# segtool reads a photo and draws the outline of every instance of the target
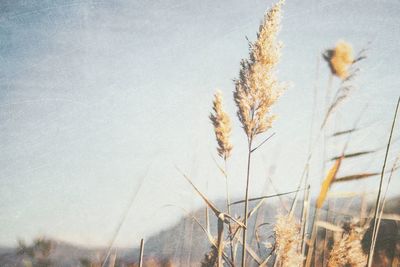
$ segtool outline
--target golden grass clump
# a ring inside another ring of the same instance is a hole
[[[280,55],[281,44],[277,39],[277,34],[280,28],[281,12],[281,8],[284,1],[281,0],[270,9],[266,14],[257,34],[257,39],[254,43],[250,43],[250,54],[249,59],[243,59],[241,63],[241,69],[239,74],[239,78],[235,80],[234,100],[238,108],[237,114],[242,125],[249,140],[252,140],[255,135],[262,133],[268,130],[271,126],[274,116],[269,114],[271,106],[274,104],[284,88],[277,80],[275,73],[275,69],[279,61]]]
[[[225,160],[230,156],[233,147],[230,142],[231,124],[229,116],[224,110],[222,102],[223,100],[221,91],[217,90],[214,96],[213,109],[214,113],[211,113],[210,118],[214,127],[216,138],[218,145],[217,150],[219,155]]]
[[[337,76],[343,80],[347,78],[349,74],[348,73],[348,69],[350,65],[354,62],[353,50],[351,45],[348,43],[344,41],[339,41],[334,49],[327,53],[329,54],[326,59],[329,60],[329,63],[332,73],[333,74]]]
[[[298,251],[298,249],[301,243],[300,229],[300,225],[296,223],[295,218],[289,215],[278,215],[274,230],[276,240],[275,242],[278,265],[276,266],[289,267],[302,266],[304,258]]]
[[[362,234],[358,230],[352,227],[343,233],[341,238],[335,241],[329,257],[328,263],[328,267],[346,266],[357,267],[362,267],[366,266],[367,262],[367,256],[363,253],[361,241],[362,239]]]

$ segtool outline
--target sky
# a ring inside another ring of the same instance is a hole
[[[182,209],[191,210],[202,205],[201,201],[176,169],[186,172],[197,186],[212,199],[224,197],[225,183],[213,161],[221,162],[216,153],[213,131],[209,118],[213,94],[218,87],[224,93],[226,110],[231,114],[233,123],[232,142],[234,146],[232,158],[227,162],[231,192],[237,198],[243,197],[245,180],[246,138],[235,116],[235,106],[232,99],[233,81],[238,75],[240,60],[248,55],[248,39],[253,40],[264,13],[274,2],[268,0],[196,1],[161,0],[147,1],[112,0],[86,1],[67,0],[51,1],[1,0],[0,8],[0,245],[14,245],[18,237],[28,240],[41,235],[89,246],[107,245],[126,211],[127,215],[116,240],[118,246],[136,247],[141,237],[147,237],[174,223],[185,214]],[[321,119],[330,71],[320,56],[323,51],[334,46],[338,40],[345,40],[353,45],[355,52],[367,47],[368,58],[360,63],[360,72],[355,81],[357,88],[335,114],[327,128],[331,132],[351,128],[355,120],[363,113],[360,123],[362,130],[353,135],[349,150],[354,151],[382,148],[387,140],[396,100],[400,92],[400,55],[399,51],[400,29],[400,3],[394,0],[378,1],[316,1],[286,0],[279,39],[283,42],[281,61],[277,71],[279,79],[291,85],[272,110],[278,117],[271,130],[276,135],[255,154],[251,180],[250,195],[289,191],[296,188],[307,156],[310,140],[315,140]],[[310,178],[314,194],[322,180],[321,154],[331,158],[341,150],[344,140],[328,139],[325,152],[317,150]],[[379,170],[385,150],[380,149],[375,156],[346,162],[342,174]],[[375,192],[378,179],[370,179],[331,188],[337,191],[362,190]],[[389,164],[400,151],[400,146],[395,142],[389,155]],[[397,173],[388,193],[394,195],[399,184]],[[314,95],[316,100],[315,123],[311,124]],[[334,77],[332,90],[336,90],[340,82]],[[397,124],[394,135],[399,137],[399,128]]]

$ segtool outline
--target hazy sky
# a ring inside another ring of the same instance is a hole
[[[240,59],[248,55],[247,37],[253,41],[264,12],[273,2],[264,0],[202,1],[195,0],[119,1],[51,1],[1,0],[0,8],[0,244],[13,245],[17,237],[29,239],[42,234],[71,242],[88,245],[103,245],[108,242],[130,200],[138,192],[117,240],[117,246],[135,246],[139,240],[174,222],[184,215],[180,207],[190,210],[200,205],[200,200],[176,170],[175,165],[187,172],[202,190],[214,199],[224,195],[224,182],[211,158],[216,157],[214,136],[208,119],[213,93],[217,87],[223,91],[230,114],[236,114],[232,99],[233,81],[238,74]],[[318,85],[318,103],[316,120],[319,124],[328,80],[328,69],[319,54],[342,39],[352,43],[356,51],[368,46],[368,59],[360,63],[361,71],[356,81],[358,88],[329,125],[330,130],[342,130],[349,127],[368,103],[360,125],[367,127],[355,135],[350,151],[373,149],[383,146],[387,137],[396,99],[400,91],[400,26],[400,4],[397,0],[385,1],[331,1],[312,1],[286,0],[280,37],[284,44],[278,73],[280,80],[292,83],[273,111],[279,116],[272,131],[277,135],[255,155],[251,194],[256,195],[263,193],[267,170],[276,165],[276,172],[271,178],[278,191],[294,190],[298,181],[308,150],[314,84]],[[245,157],[245,137],[235,117],[233,128],[234,155],[229,163],[231,186],[235,196],[240,197],[244,194]],[[375,156],[346,164],[343,174],[379,169],[384,150]],[[352,189],[376,189],[377,180],[372,178],[367,181],[352,183]],[[317,189],[320,180],[321,160],[314,162],[313,184]],[[326,156],[334,156],[342,143],[329,142]],[[396,144],[389,159],[394,158],[400,147]],[[399,185],[397,173],[391,191]],[[274,193],[271,184],[267,183],[267,193]],[[337,192],[351,189],[336,187]],[[318,60],[319,78],[316,82]]]

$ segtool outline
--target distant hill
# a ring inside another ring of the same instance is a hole
[[[52,240],[53,245],[54,243],[54,248],[51,252],[49,258],[53,265],[62,267],[71,266],[79,266],[81,259],[97,260],[101,254],[102,249],[90,249],[74,245],[64,242]],[[2,267],[21,266],[25,266],[23,262],[26,257],[22,255],[18,255],[17,248],[0,247],[0,266]]]
[[[205,234],[199,226],[194,222],[192,218],[186,217],[180,220],[177,224],[154,235],[146,240],[145,245],[145,259],[168,259],[179,266],[200,266],[200,263],[204,256],[210,249],[210,245]],[[49,257],[53,266],[66,267],[75,266],[84,266],[84,262],[100,262],[107,248],[91,249],[66,243],[61,241],[53,241],[55,245]],[[16,248],[0,247],[0,267],[23,266],[24,257],[16,253]],[[276,202],[268,201],[260,210],[260,214],[258,218],[258,223],[264,221],[273,222],[278,212]],[[139,254],[138,249],[123,249],[119,248],[117,256],[119,260],[119,266],[129,266],[126,264],[136,262]],[[400,214],[400,197],[389,199],[386,205],[386,212]],[[193,213],[199,220],[205,226],[205,208],[202,208]],[[216,236],[216,221],[215,217],[210,215],[211,232]],[[264,239],[272,232],[272,226],[267,225],[261,232]],[[238,207],[234,208],[233,213],[242,214],[242,209],[240,204]],[[257,217],[252,218],[249,229],[251,229],[254,224]],[[216,203],[222,207],[224,202],[220,201]],[[354,206],[358,206],[360,201],[354,201]],[[253,246],[257,247],[255,243],[253,239]],[[267,253],[262,251],[262,247],[259,253]],[[287,200],[285,204],[290,204]],[[251,234],[249,238],[253,238]]]

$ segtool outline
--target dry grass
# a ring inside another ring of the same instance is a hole
[[[238,109],[237,114],[242,127],[246,133],[248,144],[247,171],[245,192],[244,225],[247,225],[248,202],[251,159],[254,138],[270,129],[275,116],[270,114],[270,110],[272,106],[277,100],[284,88],[279,82],[275,74],[275,70],[279,61],[281,44],[277,39],[277,36],[280,26],[282,7],[284,0],[279,0],[266,14],[257,34],[257,40],[253,43],[249,43],[250,51],[249,59],[242,59],[239,78],[235,80],[234,100]],[[242,266],[246,266],[247,229],[245,228],[243,232]]]
[[[241,63],[241,69],[239,74],[239,78],[235,81],[234,99],[238,109],[237,115],[246,134],[249,141],[253,140],[256,135],[266,132],[271,127],[274,116],[270,114],[270,109],[277,100],[284,88],[278,81],[274,72],[279,61],[281,44],[277,39],[277,35],[280,25],[281,11],[284,1],[280,1],[275,5],[266,14],[263,22],[260,26],[255,43],[250,43],[250,54],[249,59],[243,59]]]
[[[279,1],[267,12],[258,32],[256,41],[250,44],[250,54],[248,59],[242,60],[239,78],[235,80],[234,101],[237,107],[237,115],[241,126],[246,134],[248,149],[245,199],[230,204],[229,198],[227,213],[216,210],[208,199],[188,180],[218,219],[217,241],[212,236],[209,229],[200,225],[209,238],[212,248],[203,261],[203,266],[208,263],[212,266],[237,266],[236,249],[242,247],[241,267],[251,264],[260,266],[364,266],[367,262],[367,256],[363,251],[361,243],[364,228],[353,225],[342,228],[339,224],[348,225],[343,220],[325,221],[318,220],[330,191],[334,183],[359,180],[379,174],[379,172],[364,172],[336,177],[342,164],[345,160],[376,155],[377,149],[366,149],[359,152],[345,153],[352,133],[361,130],[356,126],[360,118],[350,130],[335,132],[328,136],[346,136],[347,140],[340,155],[329,159],[335,161],[320,187],[320,192],[315,202],[315,213],[309,213],[310,200],[309,195],[310,184],[303,177],[308,176],[313,149],[310,149],[305,169],[298,190],[288,193],[297,193],[289,215],[279,215],[273,227],[275,241],[268,249],[269,255],[262,255],[259,246],[260,242],[259,227],[270,224],[270,222],[258,222],[254,229],[258,246],[258,254],[247,242],[248,218],[260,212],[260,208],[270,196],[249,198],[251,161],[253,152],[266,142],[269,138],[254,146],[255,138],[271,129],[275,115],[271,115],[271,109],[285,88],[278,80],[275,73],[279,61],[282,44],[276,39],[280,26],[283,1]],[[339,41],[334,49],[328,51],[323,55],[329,65],[332,74],[340,78],[340,85],[328,106],[315,142],[316,144],[322,134],[327,134],[325,127],[329,119],[354,87],[354,80],[358,71],[354,64],[365,58],[364,49],[354,58],[352,46],[344,41]],[[225,161],[230,156],[233,146],[230,142],[231,122],[222,105],[222,92],[217,92],[214,97],[213,112],[210,117],[213,124],[218,145],[217,153]],[[299,220],[294,215],[298,194],[303,183],[307,190]],[[233,218],[229,208],[232,204],[244,204],[243,217]],[[340,208],[335,207],[328,211],[332,214],[349,214],[348,207]],[[318,227],[323,227],[325,236],[320,243],[316,244],[319,234]],[[351,214],[353,220],[366,223],[368,220],[356,216],[365,212]],[[259,201],[252,210],[248,210],[249,201]],[[231,247],[231,257],[229,260],[224,251],[227,247]],[[351,192],[344,197],[357,197],[357,193]],[[226,168],[219,168],[227,179]],[[224,218],[230,218],[230,222],[235,222],[234,227]],[[224,232],[224,227],[228,227],[228,233]],[[287,193],[279,193],[274,196],[280,196]],[[238,237],[243,232],[242,240]],[[312,231],[310,236],[308,225]]]
[[[213,125],[217,144],[217,153],[225,163],[225,167],[221,167],[215,159],[216,164],[226,179],[227,205],[226,211],[220,210],[191,180],[186,174],[181,173],[207,206],[204,227],[196,217],[190,215],[207,236],[211,250],[205,254],[200,266],[280,266],[284,267],[299,266],[348,266],[359,267],[367,265],[369,256],[372,263],[374,247],[379,231],[379,222],[383,215],[383,210],[380,197],[385,169],[380,172],[363,172],[337,177],[342,164],[348,160],[374,156],[378,150],[367,148],[357,152],[346,153],[353,132],[362,130],[357,125],[362,115],[350,130],[329,132],[326,125],[345,98],[349,98],[350,93],[355,86],[355,79],[358,69],[354,64],[365,58],[364,49],[354,58],[352,45],[340,40],[334,48],[325,52],[324,56],[330,68],[329,77],[337,76],[339,80],[339,87],[327,104],[321,123],[320,129],[314,142],[310,142],[310,149],[300,183],[296,191],[278,193],[272,196],[249,197],[251,162],[253,153],[263,145],[274,135],[256,140],[271,128],[275,115],[270,111],[286,87],[277,79],[276,70],[279,62],[282,45],[277,38],[280,28],[282,8],[284,1],[280,0],[267,12],[260,26],[255,43],[249,43],[250,52],[248,58],[241,61],[239,76],[234,82],[233,100],[236,105],[239,122],[245,133],[248,147],[245,192],[244,199],[230,203],[226,165],[227,159],[231,157],[233,146],[230,139],[232,127],[229,114],[224,110],[222,92],[218,90],[214,96],[211,113],[209,117]],[[335,137],[340,136],[347,137],[346,143],[337,145],[343,146],[341,154],[327,160],[323,158],[322,162],[335,161],[320,186],[318,198],[313,202],[310,194],[312,185],[303,177],[308,177],[311,166],[310,162],[321,135]],[[381,173],[381,180],[375,213],[369,230],[365,232],[372,216],[365,218],[366,210],[364,203],[360,205],[361,212],[350,210],[351,203],[360,194],[356,192],[349,192],[345,194],[328,194],[334,184],[361,180]],[[253,216],[261,212],[266,199],[292,193],[296,193],[290,212],[286,215],[278,215],[276,222],[265,220],[263,215],[253,226],[247,222]],[[275,237],[273,243],[268,243],[267,253],[260,250],[260,245],[268,240],[261,240],[260,230],[267,226],[271,226]],[[303,185],[306,190],[300,214],[295,214],[298,193]],[[346,198],[351,200],[343,206],[329,205],[325,208],[330,196],[335,199]],[[244,210],[242,217],[231,214],[231,205],[243,204]],[[208,209],[217,221],[217,231],[213,234],[210,229]],[[253,248],[254,242],[247,240],[247,232],[256,233],[257,248]],[[370,235],[370,242],[365,249],[366,232]],[[249,201],[258,201],[250,211]],[[238,248],[242,251],[241,259],[236,256]],[[326,212],[325,220],[319,217]],[[309,139],[313,141],[312,130]],[[313,205],[316,209],[310,212]],[[358,223],[347,223],[350,220]],[[393,166],[391,174],[395,171]]]
[[[338,78],[339,85],[333,97],[328,99],[326,108],[323,112],[319,131],[315,140],[311,130],[310,137],[310,148],[297,190],[250,198],[249,192],[252,157],[255,151],[267,142],[274,134],[266,137],[266,132],[271,129],[275,116],[271,110],[286,87],[277,79],[276,70],[280,59],[282,44],[278,39],[284,0],[280,0],[267,11],[257,33],[257,38],[253,43],[249,43],[249,57],[241,61],[239,76],[234,82],[233,101],[236,105],[236,113],[247,140],[247,163],[245,191],[244,198],[231,203],[230,198],[226,164],[233,151],[233,145],[231,141],[232,122],[229,115],[224,109],[222,92],[218,90],[215,94],[212,104],[212,111],[209,117],[213,126],[217,144],[217,153],[220,158],[214,159],[226,182],[226,210],[219,209],[192,181],[188,175],[180,172],[195,192],[206,205],[205,226],[193,215],[186,213],[200,227],[208,241],[210,249],[204,256],[201,266],[279,266],[283,267],[302,266],[345,266],[358,267],[396,264],[396,250],[400,243],[393,237],[399,230],[398,222],[399,216],[385,216],[384,211],[386,196],[393,175],[398,169],[397,160],[393,165],[384,190],[384,184],[388,157],[400,102],[399,97],[392,124],[382,169],[373,171],[367,169],[354,173],[346,173],[339,177],[338,173],[343,171],[341,167],[350,159],[354,161],[361,157],[372,157],[376,155],[377,149],[366,148],[358,152],[346,153],[352,133],[362,130],[357,126],[358,120],[350,130],[328,132],[326,125],[330,123],[330,119],[355,87],[355,78],[358,72],[355,64],[365,58],[364,49],[354,57],[352,45],[340,40],[334,48],[326,51],[323,55],[330,68],[330,87],[333,76]],[[336,147],[343,147],[342,152],[327,160],[323,157],[322,162],[334,162],[331,167],[317,188],[308,181],[313,153],[322,135],[333,137],[348,137],[345,143],[335,143]],[[352,192],[329,194],[336,183],[358,182],[366,178],[379,175],[380,179],[374,208],[369,215],[363,199],[358,212],[351,203],[362,193]],[[275,221],[261,216],[255,220],[254,226],[247,222],[262,212],[262,208],[267,199],[287,195],[295,193],[291,208],[287,215],[278,215]],[[30,247],[20,242],[20,254],[29,256],[31,261],[47,260],[49,247],[42,240]],[[171,261],[161,262],[144,256],[144,243],[142,239],[136,266],[173,266]],[[114,267],[117,261],[116,253],[110,255],[115,239],[126,216],[127,210],[114,235],[107,252],[98,265]],[[273,243],[269,243],[270,239],[263,240],[260,234],[268,225],[273,233]],[[243,204],[243,216],[238,216],[231,214],[231,205]],[[217,223],[217,231],[213,233],[210,226],[209,211]],[[328,205],[331,200],[335,201],[340,198],[345,199],[346,205]],[[314,202],[310,196],[312,186],[320,192]],[[298,192],[305,190],[302,205],[297,205],[299,198]],[[255,234],[257,246],[247,238],[248,233]],[[268,241],[268,248],[260,249],[260,245]],[[249,211],[249,202],[256,203]],[[239,248],[242,252],[240,260],[237,255]],[[219,164],[219,160],[224,162],[224,168]],[[302,209],[296,213],[296,208]],[[390,245],[385,240],[390,239]]]
[[[296,222],[295,218],[289,215],[279,215],[275,224],[274,230],[275,234],[275,242],[277,259],[276,261],[278,266],[286,267],[297,266],[302,266],[304,258],[301,254],[298,249],[301,243],[300,229],[300,225]]]
[[[380,193],[384,172],[361,172],[337,177],[342,164],[350,159],[356,160],[360,157],[373,157],[378,150],[367,148],[357,152],[345,153],[353,132],[362,130],[357,125],[361,116],[350,130],[329,132],[326,125],[344,100],[348,98],[355,87],[355,78],[358,71],[355,64],[365,58],[363,49],[355,58],[351,44],[339,40],[334,48],[325,52],[324,57],[330,68],[329,78],[335,76],[339,78],[339,87],[328,103],[322,118],[320,129],[315,140],[310,132],[310,148],[302,177],[297,190],[268,196],[249,198],[249,192],[252,154],[272,136],[257,140],[271,128],[275,115],[270,111],[286,87],[277,79],[276,70],[279,62],[282,45],[277,36],[280,29],[282,8],[284,1],[280,0],[268,10],[260,26],[255,43],[249,43],[249,57],[241,61],[239,76],[234,82],[233,100],[236,105],[239,122],[245,133],[247,141],[247,167],[244,199],[231,203],[229,195],[226,162],[232,153],[233,146],[230,139],[232,127],[228,113],[224,110],[222,92],[215,92],[210,119],[213,125],[217,143],[217,153],[225,163],[225,169],[216,163],[226,179],[227,203],[227,211],[221,211],[200,189],[196,187],[187,175],[181,173],[206,205],[206,226],[203,226],[197,218],[191,215],[192,219],[200,226],[207,238],[211,248],[202,261],[202,266],[283,266],[330,266],[366,266],[368,257],[361,241],[365,239],[364,231],[372,216],[362,218],[366,212],[365,204],[360,205],[361,212],[349,210],[352,202],[360,193],[336,194],[334,199],[342,197],[351,199],[348,204],[341,207],[336,205],[328,206],[325,219],[320,218],[329,199],[329,192],[335,183],[361,180],[381,173]],[[312,185],[303,177],[308,177],[314,150],[321,135],[335,137],[340,136],[347,137],[345,144],[336,144],[343,147],[341,154],[329,159],[335,162],[324,178],[317,198],[314,203],[310,195]],[[266,199],[292,193],[296,194],[290,212],[286,215],[279,215],[276,221],[256,221],[254,228],[250,229],[249,218],[261,212]],[[378,209],[382,218],[379,193],[372,226],[369,231],[371,235],[371,243],[368,247],[371,260],[379,228]],[[269,246],[266,253],[260,250],[260,244],[267,241],[261,239],[260,230],[263,225],[272,227],[275,239],[273,244]],[[302,185],[306,189],[300,214],[295,214],[296,205]],[[234,204],[243,204],[244,210],[242,217],[232,215],[230,207]],[[209,224],[208,208],[218,223],[217,233],[212,233]],[[247,232],[256,234],[257,248],[253,248],[254,243],[247,240]],[[258,201],[250,212],[249,201]],[[238,248],[242,251],[241,259],[236,256]],[[310,212],[312,206],[316,206],[314,213]],[[349,218],[357,223],[348,223]],[[390,173],[396,171],[395,166]],[[320,234],[322,239],[317,241]]]
[[[361,242],[363,235],[362,231],[353,226],[351,226],[346,228],[341,237],[336,239],[330,254],[328,262],[328,267],[344,266],[359,267],[364,267],[367,262],[367,256],[363,252]]]

